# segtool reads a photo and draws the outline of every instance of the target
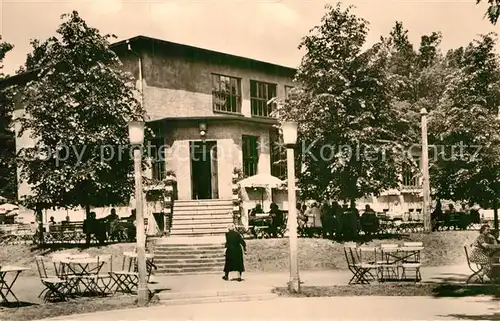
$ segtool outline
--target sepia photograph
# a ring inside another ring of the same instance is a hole
[[[500,320],[500,44],[499,33],[500,0],[0,0],[0,321],[328,320]]]

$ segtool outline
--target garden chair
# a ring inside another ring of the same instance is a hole
[[[122,269],[118,271],[114,271],[111,264],[109,274],[111,278],[111,283],[109,289],[114,289],[114,293],[120,291],[126,293],[130,293],[134,292],[137,288],[138,284],[138,272],[131,271],[131,261],[127,262],[124,255],[123,265],[122,263]]]
[[[41,282],[45,287],[39,295],[40,298],[43,295],[44,302],[61,300],[59,301],[66,301],[66,293],[67,281],[62,279],[57,276],[49,276],[44,263],[43,256],[36,256],[35,259],[37,266],[38,271]]]
[[[395,280],[399,279],[398,267],[391,259],[390,254],[397,250],[399,248],[398,244],[391,243],[389,244],[381,244],[380,246],[381,260],[376,262],[379,266],[380,278],[381,281]]]
[[[349,270],[351,271],[353,275],[348,284],[370,284],[368,277],[371,275],[370,271],[377,268],[377,264],[363,263],[359,262],[359,256],[356,249],[351,247],[344,247],[344,252],[348,266]]]
[[[469,253],[466,245],[465,244],[464,248],[468,266],[471,271],[473,272],[468,278],[466,281],[466,284],[469,284],[472,279],[477,278],[478,282],[480,283],[484,283],[484,277],[485,275],[483,266],[480,264],[475,262],[471,262],[470,259]]]

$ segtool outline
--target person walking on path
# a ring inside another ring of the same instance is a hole
[[[224,273],[223,279],[227,281],[229,276],[229,273],[235,271],[239,273],[237,281],[242,281],[242,274],[245,270],[244,266],[243,253],[246,252],[246,244],[242,236],[236,230],[234,224],[231,224],[228,229],[225,236],[226,237],[226,241],[225,245],[226,249],[225,258]]]

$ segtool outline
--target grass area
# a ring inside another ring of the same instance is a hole
[[[425,249],[422,254],[422,265],[427,266],[461,265],[466,263],[463,246],[472,243],[478,235],[478,231],[446,231],[427,234],[412,234],[382,239],[375,239],[365,242],[364,245],[375,245],[386,243],[419,241],[423,242]],[[247,254],[245,258],[245,266],[247,271],[258,272],[274,272],[287,271],[289,264],[289,244],[287,238],[281,239],[257,239],[247,240]],[[314,270],[347,269],[343,249],[343,244],[329,240],[316,238],[299,238],[299,269],[304,270]]]
[[[13,307],[5,308],[0,308],[0,320],[5,321],[26,321],[43,319],[76,314],[90,313],[100,311],[105,311],[130,308],[135,307],[135,297],[130,295],[126,295],[122,296],[117,296],[101,298],[80,298],[76,300],[72,300],[67,302],[27,305],[20,308]],[[156,302],[152,302],[151,304],[156,304]]]
[[[283,287],[273,289],[273,292],[280,296],[301,297],[326,297],[349,296],[415,296],[438,297],[458,297],[481,296],[492,296],[500,299],[500,285],[484,285],[446,284],[429,283],[415,284],[387,284],[382,284],[359,285],[327,286],[305,286],[301,287],[301,293],[290,293],[287,288]]]

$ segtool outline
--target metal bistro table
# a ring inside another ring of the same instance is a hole
[[[7,298],[9,294],[14,298],[19,306],[20,302],[18,298],[17,298],[12,289],[20,273],[30,269],[25,267],[9,266],[2,266],[0,269],[0,295],[4,303],[10,303]],[[14,275],[13,276],[12,280],[9,282],[6,277],[10,274]]]
[[[91,293],[95,293],[99,294],[104,292],[104,289],[99,288],[98,281],[103,278],[100,274],[100,272],[106,262],[107,262],[111,259],[107,256],[100,257],[92,257],[66,258],[61,260],[63,277],[70,281],[70,288],[76,290],[77,295],[83,292],[80,289],[79,285],[83,285],[85,293],[85,290]],[[103,288],[108,288],[105,284]]]

